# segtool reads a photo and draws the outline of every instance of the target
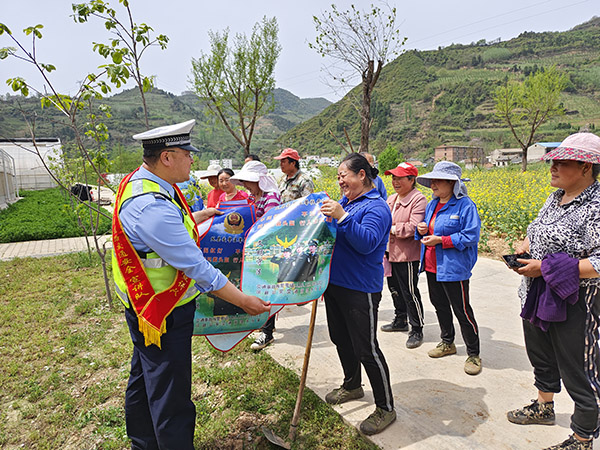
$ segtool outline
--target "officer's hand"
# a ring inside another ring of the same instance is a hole
[[[215,208],[206,208],[206,209],[199,211],[193,212],[192,214],[196,223],[199,223],[204,221],[216,215],[221,215],[225,214],[221,211]]]
[[[258,315],[270,311],[271,307],[270,302],[266,302],[259,298],[255,296],[250,296],[248,295],[242,305],[240,305],[245,312],[251,315]]]

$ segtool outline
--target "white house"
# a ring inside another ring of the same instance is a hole
[[[545,154],[552,150],[556,148],[560,145],[560,142],[537,142],[529,147],[527,157],[528,162],[536,162],[540,160]]]

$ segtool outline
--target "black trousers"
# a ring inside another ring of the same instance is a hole
[[[268,319],[266,323],[262,326],[260,330],[269,336],[272,336],[275,329],[275,320],[276,314],[275,314]]]
[[[388,411],[393,411],[393,396],[390,382],[389,369],[376,337],[378,308],[381,298],[381,293],[366,293],[330,284],[324,294],[330,340],[335,344],[344,374],[343,387],[348,390],[355,389],[361,386],[361,364],[365,369],[373,391],[376,406]]]
[[[424,324],[424,315],[420,292],[418,288],[418,272],[420,261],[410,261],[408,262],[391,262],[392,272],[391,277],[387,277],[387,283],[393,300],[395,311],[395,316],[401,318],[408,319],[412,330],[421,332]]]
[[[436,273],[426,272],[430,299],[435,309],[441,331],[440,335],[443,342],[450,343],[454,342],[455,336],[455,330],[453,322],[453,311],[459,323],[461,333],[467,349],[468,356],[477,356],[480,352],[480,344],[478,328],[469,299],[469,280],[465,280],[453,282],[440,282],[436,280]]]
[[[125,407],[127,433],[132,442],[132,450],[194,450],[193,441],[196,415],[195,406],[191,399],[191,344],[194,314],[196,305],[194,301],[175,308],[166,320],[166,333],[161,336],[161,350],[155,344],[146,348],[143,336],[139,329],[137,316],[131,307],[124,311],[134,346],[129,380],[126,392]]]
[[[567,306],[567,321],[551,323],[547,333],[524,319],[523,324],[526,348],[529,359],[534,368],[535,386],[539,391],[557,393],[561,391],[561,381],[575,404],[574,412],[571,418],[571,429],[584,439],[597,436],[599,415],[598,406],[598,392],[600,388],[598,369],[600,362],[598,351],[598,311],[600,299],[596,288],[581,288],[578,302]]]

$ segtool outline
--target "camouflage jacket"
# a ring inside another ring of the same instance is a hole
[[[310,176],[299,170],[292,178],[288,179],[286,174],[283,174],[278,183],[282,203],[288,202],[308,195],[314,192],[314,185],[310,177]]]

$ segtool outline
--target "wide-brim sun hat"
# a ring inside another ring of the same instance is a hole
[[[417,182],[422,185],[429,188],[431,187],[431,180],[442,180],[455,181],[453,192],[455,197],[459,198],[467,195],[467,190],[464,181],[470,181],[467,179],[461,179],[462,171],[461,167],[454,163],[447,161],[441,161],[436,164],[431,172],[421,175],[416,178]]]
[[[210,164],[204,174],[199,178],[201,179],[205,179],[212,176],[217,176],[219,172],[222,168],[220,165],[216,164]]]
[[[241,170],[229,179],[229,181],[237,185],[243,185],[243,181],[253,182],[257,182],[260,189],[264,192],[277,192],[278,190],[277,184],[275,180],[268,172],[268,170],[264,163],[257,161],[250,161],[245,163]]]
[[[543,156],[541,160],[573,160],[583,162],[588,162],[594,164],[600,164],[600,137],[592,133],[586,132],[580,132],[568,136],[560,145]]]

